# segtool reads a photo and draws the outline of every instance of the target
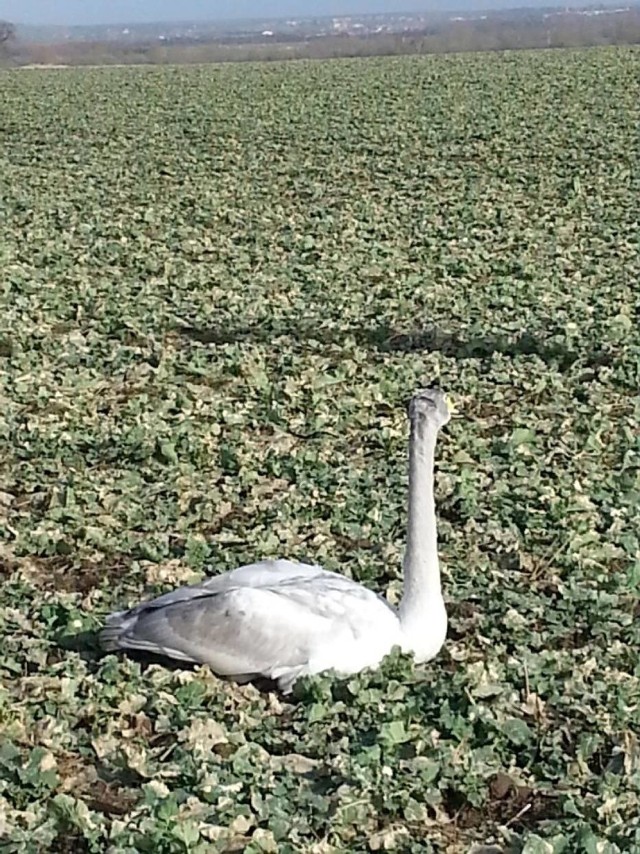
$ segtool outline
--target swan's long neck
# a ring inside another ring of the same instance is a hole
[[[404,591],[399,610],[401,624],[410,626],[425,619],[435,606],[439,606],[442,601],[440,573],[437,544],[437,534],[434,489],[434,460],[438,429],[432,421],[418,415],[411,420],[409,463],[409,491],[407,541],[404,562]],[[428,625],[422,629],[429,631]]]

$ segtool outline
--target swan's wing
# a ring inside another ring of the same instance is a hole
[[[186,585],[144,602],[130,609],[114,613],[108,618],[107,622],[124,615],[131,616],[150,609],[161,608],[202,597],[206,597],[240,587],[252,587],[256,588],[279,584],[286,580],[311,578],[327,572],[320,567],[284,560],[264,560],[210,577],[193,585]]]
[[[261,568],[243,567],[244,572],[231,583],[230,579],[238,570],[219,577],[219,590],[212,589],[212,578],[203,585],[178,590],[126,612],[112,615],[100,637],[106,649],[135,649],[162,654],[181,660],[206,663],[217,673],[236,677],[261,675],[279,678],[282,674],[305,668],[313,658],[336,647],[343,640],[352,640],[393,614],[384,602],[372,592],[342,576],[314,568],[291,564],[290,571],[278,572],[277,583],[241,586],[237,581],[265,580],[264,570],[269,577],[272,567]]]
[[[307,579],[322,575],[337,575],[328,572],[318,565],[310,565],[282,559],[276,560],[266,560],[243,566],[216,576],[211,576],[200,585],[210,591],[222,591],[235,586],[252,587],[262,587],[281,584],[284,580]]]

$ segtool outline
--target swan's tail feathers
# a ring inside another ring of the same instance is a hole
[[[104,628],[99,632],[99,643],[104,652],[135,651],[163,656],[192,664],[198,663],[199,659],[195,658],[183,649],[176,648],[170,642],[164,642],[155,637],[153,631],[148,635],[149,624],[144,619],[144,612],[134,609],[112,613],[107,617]],[[141,613],[143,617],[142,625],[139,624]]]
[[[99,632],[99,643],[103,650],[107,652],[112,652],[126,648],[130,645],[126,642],[126,635],[134,628],[137,617],[133,615],[127,610],[113,613],[107,617],[105,627]]]

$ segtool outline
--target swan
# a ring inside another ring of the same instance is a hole
[[[410,424],[408,519],[406,548],[403,562],[404,590],[397,610],[375,592],[342,575],[314,566],[283,560],[267,560],[234,569],[191,586],[185,586],[109,616],[99,638],[104,651],[135,650],[162,655],[185,662],[207,664],[216,674],[241,682],[261,677],[274,680],[284,694],[290,693],[297,678],[333,669],[342,676],[377,666],[395,645],[413,656],[418,663],[435,657],[445,641],[448,620],[442,593],[438,555],[433,472],[437,434],[451,417],[445,394],[438,388],[417,390],[407,407]]]

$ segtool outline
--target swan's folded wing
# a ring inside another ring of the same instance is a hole
[[[337,627],[344,622],[347,605],[344,595],[352,588],[360,595],[358,587],[344,578],[327,573],[325,577],[313,577],[268,587],[236,587],[218,592],[200,586],[180,589],[131,610],[111,615],[100,637],[105,649],[135,649],[164,655],[181,660],[209,664],[214,671],[223,675],[255,675],[274,676],[283,670],[305,666],[316,650],[334,642]]]
[[[211,576],[196,584],[183,586],[128,609],[114,613],[107,619],[107,625],[125,616],[132,616],[151,609],[157,609],[203,597],[208,598],[213,594],[225,592],[241,587],[267,587],[297,580],[304,581],[322,574],[335,575],[331,573],[326,573],[320,566],[303,564],[285,560],[267,560],[240,567],[218,575]]]
[[[321,575],[332,575],[317,565],[304,564],[287,560],[280,559],[276,560],[266,560],[242,566],[222,574],[209,577],[199,585],[209,590],[217,592],[239,586],[248,587],[269,587],[296,580],[303,582]]]

